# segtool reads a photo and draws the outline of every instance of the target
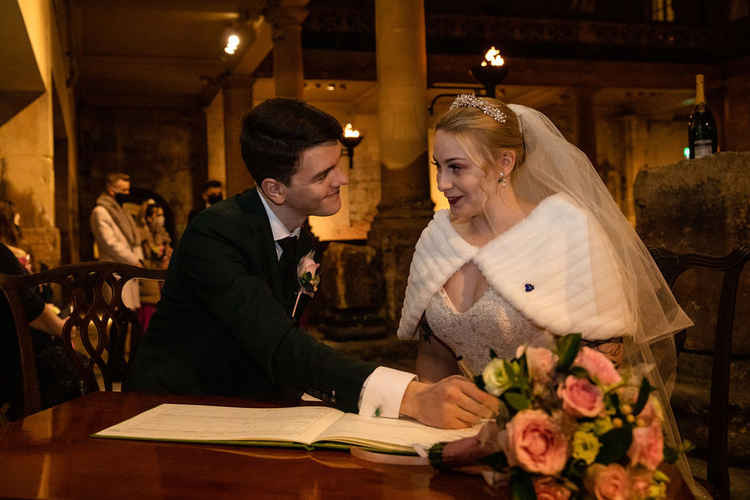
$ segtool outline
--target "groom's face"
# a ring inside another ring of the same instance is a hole
[[[306,216],[312,215],[319,216],[329,216],[335,214],[341,207],[340,187],[349,183],[347,175],[337,167],[341,154],[341,146],[336,140],[304,150],[300,156],[300,165],[297,171],[293,174],[287,187],[286,205],[296,211],[299,215]]]

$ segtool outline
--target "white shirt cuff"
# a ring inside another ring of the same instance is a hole
[[[359,415],[364,416],[372,416],[390,418],[398,418],[402,400],[407,387],[416,377],[414,374],[381,366],[373,371],[365,381],[360,394]]]

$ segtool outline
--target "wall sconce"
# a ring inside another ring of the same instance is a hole
[[[493,46],[486,51],[483,59],[479,65],[473,66],[470,70],[471,75],[484,86],[485,92],[484,96],[496,98],[496,86],[504,80],[508,72],[508,68],[504,59],[498,50]],[[458,94],[452,93],[443,93],[434,97],[428,108],[430,115],[434,114],[434,107],[437,100],[443,97],[454,97]],[[465,87],[452,87],[462,89]],[[477,91],[475,95],[480,95]]]
[[[486,91],[486,96],[494,98],[496,95],[496,86],[504,80],[508,73],[508,69],[503,58],[498,50],[493,45],[485,54],[483,61],[477,66],[471,68],[471,75],[484,86]]]
[[[344,129],[344,134],[341,140],[346,149],[347,153],[349,157],[349,166],[351,170],[353,167],[354,148],[359,145],[363,138],[359,131],[353,128],[351,123],[347,123]]]

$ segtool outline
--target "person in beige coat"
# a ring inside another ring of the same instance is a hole
[[[140,233],[132,216],[124,209],[122,205],[130,192],[130,177],[123,173],[112,173],[107,175],[105,189],[103,193],[98,197],[90,218],[91,229],[99,251],[99,260],[103,261],[118,262],[138,266],[143,266],[143,258]],[[135,310],[140,307],[140,301],[138,284],[133,280],[126,284],[123,290],[123,301],[126,307]]]

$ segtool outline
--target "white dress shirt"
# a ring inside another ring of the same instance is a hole
[[[363,384],[359,400],[359,414],[365,416],[377,416],[389,418],[398,418],[402,399],[409,383],[416,378],[414,374],[381,366],[378,366],[367,378]],[[277,241],[290,236],[299,237],[301,226],[290,231],[272,210],[260,189],[257,190],[269,220],[275,244],[277,259],[281,257],[283,250]]]

